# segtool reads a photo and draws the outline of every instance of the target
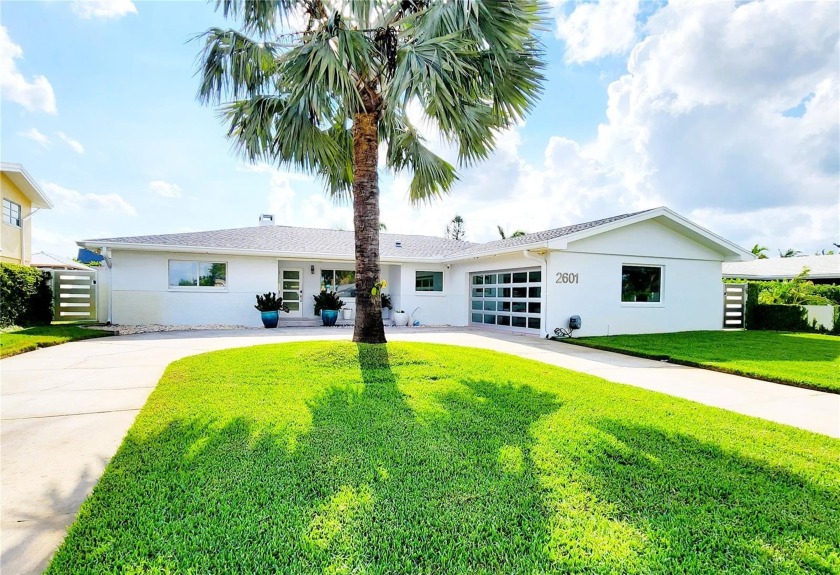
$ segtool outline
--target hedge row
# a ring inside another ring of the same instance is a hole
[[[817,328],[813,325],[809,324],[807,318],[807,311],[803,306],[784,304],[758,304],[758,296],[762,288],[762,284],[767,284],[775,282],[750,282],[747,287],[747,299],[745,309],[745,327],[749,330],[766,330],[804,332],[823,332],[827,330]],[[840,336],[840,305],[834,305],[834,327],[828,333]],[[835,288],[840,286],[817,286]]]
[[[747,329],[758,330],[768,330],[802,332],[814,331],[808,323],[807,318],[807,310],[802,306],[779,304],[760,304],[753,307],[751,315],[748,316]]]
[[[51,284],[51,274],[32,267],[4,263],[0,263],[0,298],[2,302],[0,309],[0,325],[4,326],[13,325],[27,325],[48,324],[52,321],[53,307],[53,298]]]
[[[831,301],[834,306],[840,305],[840,285],[834,284],[814,284],[810,281],[802,281],[800,287],[800,292],[823,297]],[[748,280],[726,279],[725,283],[746,283],[749,289],[755,290],[756,298],[756,303],[758,300],[758,294],[763,291],[768,292],[776,292],[781,284],[788,284],[791,282],[779,281],[754,281]]]

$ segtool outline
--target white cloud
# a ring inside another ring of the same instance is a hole
[[[352,207],[345,205],[337,205],[322,194],[314,193],[299,193],[295,190],[296,186],[311,188],[311,178],[301,174],[283,171],[265,163],[255,165],[243,164],[238,167],[240,171],[269,175],[268,192],[266,196],[267,212],[273,214],[277,225],[286,225],[312,227],[330,229],[352,229]]]
[[[136,209],[117,193],[103,194],[83,193],[63,187],[57,184],[49,182],[43,182],[42,187],[49,197],[54,198],[59,207],[75,211],[84,210],[97,210],[119,212],[132,216],[137,214]]]
[[[72,5],[73,11],[83,19],[101,18],[104,19],[116,19],[129,14],[137,14],[136,6],[132,0],[75,0]]]
[[[84,154],[84,148],[80,142],[72,138],[65,133],[61,131],[56,133],[59,138],[63,141],[74,151],[79,154]]]
[[[79,238],[74,238],[68,235],[60,233],[50,229],[36,221],[32,228],[32,239],[33,245],[32,250],[36,253],[42,251],[53,254],[71,258],[75,258],[78,253],[78,247],[75,242]]]
[[[21,132],[18,134],[37,143],[45,148],[49,147],[51,144],[50,139],[45,135],[35,128],[34,127],[24,132]]]
[[[624,184],[634,192],[647,197],[657,196],[676,210],[686,212],[751,214],[783,207],[806,218],[827,209],[837,215],[838,191],[838,105],[838,3],[690,3],[678,2],[661,9],[648,21],[647,36],[635,46],[628,60],[628,73],[609,86],[608,122],[601,125],[592,153],[602,161],[625,175]],[[788,117],[782,114],[811,95],[800,117]],[[776,243],[769,237],[763,243]]]
[[[150,181],[148,185],[148,189],[153,192],[162,197],[169,198],[180,198],[182,195],[182,189],[176,184],[160,180],[153,181]]]
[[[52,87],[47,78],[41,75],[34,76],[31,80],[27,80],[17,68],[16,60],[22,58],[23,54],[22,48],[13,42],[4,26],[0,26],[0,90],[4,99],[21,105],[30,111],[41,111],[53,115],[57,114],[55,95]]]
[[[568,2],[564,0],[554,0],[556,20],[556,36],[564,41],[566,45],[565,58],[566,62],[583,63],[611,55],[627,54],[635,43],[637,34],[637,15],[639,11],[639,0],[605,0],[598,2]]]

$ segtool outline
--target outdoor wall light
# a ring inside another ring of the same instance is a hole
[[[315,269],[314,264],[311,264],[310,269],[312,274],[314,275],[315,271]]]

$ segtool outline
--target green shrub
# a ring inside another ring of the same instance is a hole
[[[756,303],[803,305],[840,305],[840,285],[828,284],[815,284],[811,281],[804,278],[804,272],[799,276],[788,281],[752,281],[732,279],[724,279],[725,283],[747,283],[749,289],[754,291],[756,296]]]
[[[801,306],[780,304],[757,304],[753,309],[748,329],[802,332],[811,332],[816,330],[807,322],[807,310]]]
[[[831,301],[833,305],[840,306],[840,285],[830,284],[815,284],[811,289],[816,294],[826,298]]]
[[[52,299],[51,276],[49,272],[43,272],[33,267],[2,263],[0,267],[0,298],[2,302],[0,309],[0,326],[17,325],[49,324],[52,319]]]
[[[747,283],[747,296],[745,306],[745,329],[761,329],[754,326],[754,321],[757,317],[756,309],[758,305],[758,299],[760,291],[760,286],[755,282]]]

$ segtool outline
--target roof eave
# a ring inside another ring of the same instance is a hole
[[[107,242],[91,240],[84,240],[76,242],[78,246],[87,249],[100,249],[153,252],[196,253],[203,254],[234,255],[273,257],[286,259],[303,260],[354,261],[356,257],[352,254],[319,253],[315,252],[307,253],[271,250],[224,248],[201,246],[177,246],[157,244],[148,244],[121,242]],[[419,262],[440,263],[444,260],[439,256],[406,256],[402,257],[390,256],[381,256],[380,261],[384,263]]]
[[[21,164],[2,162],[0,165],[0,171],[6,174],[9,178],[31,202],[33,208],[50,209],[54,207],[53,203],[23,167]]]

